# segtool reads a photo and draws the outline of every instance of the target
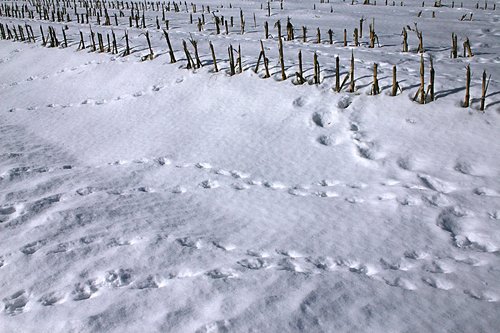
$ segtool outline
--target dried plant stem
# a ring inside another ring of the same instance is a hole
[[[398,89],[400,89],[399,84],[397,80],[397,68],[395,64],[393,67],[392,84],[392,88],[391,95],[396,97]]]
[[[377,74],[378,76],[378,64],[376,63],[374,63],[373,70],[373,82],[372,91],[372,95],[378,95],[380,92],[379,84]]]
[[[487,75],[486,71],[483,71],[482,80],[482,92],[480,102],[480,111],[484,111],[485,109],[485,101],[487,92],[489,85],[490,80],[491,78],[491,74],[487,80]]]
[[[351,93],[355,91],[355,87],[354,70],[354,56],[352,51],[351,59],[351,63],[350,72],[349,77],[350,75],[350,85],[349,92],[351,92]]]
[[[466,78],[465,97],[463,107],[469,107],[470,105],[470,88],[471,76],[470,65],[468,64],[466,68]]]
[[[304,79],[303,74],[303,68],[302,57],[302,53],[300,49],[298,55],[299,67],[299,71],[296,73],[297,81],[300,85],[301,84],[305,83],[306,80]]]
[[[164,35],[166,39],[168,47],[169,47],[169,52],[171,63],[175,63],[176,61],[175,55],[170,41],[169,36],[166,30],[164,28]]]
[[[214,47],[211,41],[210,40],[209,44],[211,52],[214,65],[214,69],[216,73],[217,72],[219,71],[217,64],[217,61],[215,53]]]

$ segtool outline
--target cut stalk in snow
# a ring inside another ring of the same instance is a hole
[[[217,61],[215,53],[214,47],[211,41],[210,40],[209,44],[211,52],[214,65],[214,69],[216,73],[217,72],[220,70],[218,70]]]
[[[468,64],[466,68],[466,80],[465,93],[465,97],[463,105],[463,107],[469,107],[470,103],[470,87],[471,77],[470,64]]]

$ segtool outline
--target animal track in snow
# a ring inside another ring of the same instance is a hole
[[[318,191],[320,192],[316,192],[316,196],[324,198],[334,198],[339,197],[339,194],[333,191]]]
[[[500,193],[499,193],[495,190],[483,187],[481,187],[474,189],[473,193],[480,196],[499,197],[500,195]]]
[[[50,306],[55,305],[64,301],[64,297],[61,293],[55,292],[51,292],[39,298],[41,299],[37,300],[44,306]]]
[[[317,268],[323,271],[329,271],[334,270],[337,266],[337,265],[334,260],[329,257],[324,257],[320,256],[320,257],[313,258],[309,257],[305,259]]]
[[[100,284],[94,279],[90,279],[82,283],[79,283],[75,284],[74,289],[72,292],[73,297],[73,300],[78,301],[84,300],[88,299],[94,295],[99,289]]]
[[[195,249],[199,249],[201,246],[201,241],[199,240],[195,240],[191,238],[187,237],[183,237],[185,238],[179,238],[176,240],[181,246]]]
[[[237,263],[243,267],[248,268],[246,269],[256,270],[260,269],[265,268],[268,266],[266,259],[257,257],[255,258],[244,259],[237,262]]]
[[[287,186],[279,182],[267,181],[263,183],[264,186],[268,188],[276,190],[285,189]]]
[[[20,314],[24,312],[24,309],[28,302],[28,296],[25,290],[21,290],[3,299],[4,304],[4,308],[5,314],[11,316],[15,316]]]
[[[472,171],[473,169],[470,163],[466,161],[457,161],[454,168],[457,171],[463,174],[470,175],[472,174]]]
[[[363,132],[361,132],[360,127],[357,123],[351,121],[350,128],[351,133],[351,138],[356,148],[358,155],[362,158],[369,160],[377,160],[383,158],[383,154],[379,153],[376,148],[376,144],[366,139],[366,138]]]
[[[306,189],[298,187],[294,187],[294,188],[289,189],[288,193],[294,196],[308,196],[310,194]]]
[[[325,128],[332,127],[335,122],[335,117],[333,112],[331,111],[318,111],[313,114],[312,119],[315,124],[320,127]]]
[[[38,251],[38,250],[46,244],[46,240],[40,240],[28,244],[24,246],[19,250],[26,255],[31,255]]]
[[[280,258],[277,264],[277,269],[296,273],[308,273],[309,271],[301,266],[299,262],[293,258],[289,257],[289,258]]]
[[[338,144],[337,138],[336,138],[332,135],[320,135],[317,140],[319,143],[325,146],[333,146],[337,144]]]
[[[181,186],[177,186],[173,188],[172,193],[181,194],[186,192],[187,191],[186,188],[185,188]]]
[[[340,109],[345,109],[349,107],[352,103],[352,101],[351,97],[347,96],[344,96],[338,101],[337,106]]]
[[[444,181],[431,176],[422,174],[418,174],[418,178],[422,181],[423,185],[427,187],[432,190],[442,193],[449,193],[453,191],[454,189],[451,185]]]
[[[7,221],[10,217],[10,216],[16,212],[16,208],[13,206],[8,206],[6,207],[0,208],[0,223]]]
[[[414,283],[407,279],[401,277],[397,277],[394,279],[384,279],[385,283],[389,285],[394,287],[398,287],[403,289],[413,291],[417,289],[417,287]]]
[[[488,228],[488,220],[483,220],[472,213],[460,207],[450,207],[443,210],[439,215],[437,219],[437,225],[451,234],[454,245],[459,248],[468,248],[483,252],[487,252],[494,253],[500,249],[500,243],[498,243],[498,232],[492,228]]]
[[[245,179],[245,182],[235,182],[231,184],[224,184],[215,179],[208,179],[198,184],[199,187],[206,189],[212,189],[222,187],[226,189],[231,188],[239,191],[248,189],[250,185],[263,187],[274,190],[284,190],[292,196],[301,197],[312,196],[310,197],[328,198],[339,197],[338,191],[322,191],[316,188],[317,186],[328,187],[338,186],[361,190],[368,186],[365,184],[344,184],[335,180],[328,180],[316,181],[303,185],[300,184],[291,186],[278,181],[264,181],[250,178],[250,174],[240,171],[235,170],[229,171],[221,168],[217,168],[206,162],[197,162],[195,163],[176,163],[176,167],[188,168],[192,168],[222,177],[229,177],[239,180]],[[151,167],[160,167],[172,164],[170,159],[163,157],[156,158],[144,158],[132,160],[119,160],[101,165],[80,167],[69,164],[62,164],[59,166],[51,167],[14,169],[13,175],[29,174],[34,171],[41,172],[86,172],[107,167],[125,167],[129,168],[136,164]],[[90,186],[83,188],[77,189],[76,193],[81,196],[86,196],[98,192],[103,192],[114,195],[130,195],[136,192],[150,193],[155,192],[161,192],[182,193],[186,192],[186,187],[179,185],[172,188],[152,188],[145,186],[128,189],[117,190],[104,187],[96,187]],[[392,194],[381,193],[377,198],[382,201],[395,199],[403,205],[408,204],[418,205],[421,201],[407,202],[403,199],[395,198]],[[344,197],[348,202],[355,203],[361,203],[366,200],[358,194],[355,196],[348,196]],[[394,183],[390,186],[397,186],[399,182]],[[421,190],[426,189],[422,185]],[[53,199],[47,199],[50,203]]]
[[[214,269],[204,274],[213,279],[221,279],[234,278],[238,276],[236,273],[231,270],[225,269]]]
[[[249,188],[249,185],[242,183],[233,183],[232,186],[234,189],[238,190],[242,191],[240,190],[245,190]]]
[[[209,163],[205,163],[201,162],[203,163],[196,163],[195,166],[200,169],[212,169],[212,167]]]
[[[483,301],[492,302],[497,302],[499,299],[498,295],[496,295],[490,292],[486,291],[465,290],[464,290],[464,293],[474,299]]]
[[[369,278],[404,290],[413,291],[418,289],[418,285],[413,281],[417,278],[430,287],[446,291],[455,290],[459,288],[444,277],[443,273],[452,272],[443,265],[443,261],[422,251],[408,251],[399,259],[389,259],[381,258],[378,263],[370,263],[348,258],[339,258],[335,260],[327,256],[305,256],[301,253],[290,249],[276,249],[273,256],[267,252],[248,250],[241,253],[250,257],[235,261],[234,265],[201,271],[184,269],[177,273],[171,273],[165,278],[169,280],[178,279],[207,277],[214,280],[222,280],[238,278],[243,274],[272,269],[286,273],[301,274],[335,274],[339,272],[351,273]],[[141,279],[135,279],[132,269],[120,269],[106,271],[102,280],[91,279],[75,284],[70,296],[73,301],[81,301],[93,297],[99,292],[105,293],[109,289],[119,288],[142,289],[154,289],[162,287],[168,280],[157,274],[151,274]],[[28,298],[24,291],[4,299],[6,313],[12,315],[20,313]],[[489,290],[466,289],[462,292],[477,300],[492,302],[498,302],[498,297]],[[37,300],[44,306],[56,305],[65,301],[64,293],[58,291],[45,294]],[[200,240],[188,237],[174,239],[182,246],[192,248],[200,248]],[[213,241],[214,248],[221,249],[225,251],[236,251],[235,255],[239,254],[237,248],[233,245],[217,241]],[[416,266],[409,262],[418,260],[424,262],[423,266]],[[417,267],[422,277],[415,275]],[[397,275],[404,271],[405,276]],[[433,276],[424,276],[430,272]]]
[[[210,180],[206,180],[201,183],[200,184],[201,187],[207,189],[212,189],[220,187],[220,186],[219,182],[215,181],[216,180],[212,180],[208,179]]]
[[[2,174],[2,178],[7,178],[11,181],[15,180],[19,178],[24,178],[29,176],[33,174],[45,173],[51,171],[48,167],[31,167],[23,166],[21,167],[16,167],[11,169],[5,173]]]
[[[64,74],[73,72],[79,69],[83,69],[85,70],[92,65],[96,65],[107,64],[111,61],[88,61],[83,64],[69,68],[59,69],[51,74],[41,75],[31,75],[27,78],[23,80],[9,83],[5,83],[0,86],[0,89],[4,89],[17,86],[21,84],[26,84],[41,80],[45,80],[54,77],[60,76]]]
[[[453,288],[454,288],[454,284],[449,281],[443,278],[433,277],[427,277],[422,279],[422,281],[428,285],[433,288],[445,290],[449,290]]]
[[[225,251],[232,251],[236,249],[236,246],[232,244],[228,243],[224,243],[216,241],[212,242],[212,244],[216,247]]]
[[[307,100],[306,98],[301,96],[295,99],[292,104],[294,107],[301,108],[305,106],[307,102]]]
[[[395,270],[400,270],[401,268],[401,262],[398,261],[396,262],[389,261],[383,258],[381,258],[380,261],[380,263],[384,269]]]
[[[132,281],[132,270],[130,269],[125,269],[119,268],[121,269],[106,272],[105,280],[107,284],[108,284],[113,287],[117,288],[129,285]]]
[[[160,287],[161,283],[159,278],[153,275],[148,275],[147,277],[137,282],[133,285],[133,288],[140,289],[155,289]]]

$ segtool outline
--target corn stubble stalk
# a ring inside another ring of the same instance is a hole
[[[90,29],[90,33],[92,45],[92,51],[95,52],[96,50],[95,38],[93,37],[95,37],[95,33],[93,32],[91,28]]]
[[[238,58],[237,60],[239,72],[241,74],[243,72],[242,65],[242,58],[241,47],[242,46],[238,45]]]
[[[338,56],[336,56],[335,60],[336,64],[335,71],[335,89],[333,89],[337,92],[340,92],[340,67],[340,61]]]
[[[43,29],[41,25],[40,24],[40,28],[42,40],[42,45],[45,46],[46,44],[46,40],[45,38]],[[9,31],[7,26],[8,35],[10,35],[10,31]]]
[[[265,55],[264,46],[263,47],[263,43],[261,40],[261,50],[263,58],[264,65],[266,74],[265,73],[265,78],[269,78],[270,77],[269,66],[269,61]]]
[[[299,66],[299,70],[300,71],[296,72],[297,82],[298,84],[302,84],[306,82],[306,81],[303,76],[303,70],[302,57],[302,53],[300,49],[298,55]]]
[[[373,70],[373,82],[372,91],[372,95],[378,95],[380,92],[379,84],[377,74],[378,76],[378,64],[376,63],[374,63]]]
[[[84,41],[83,32],[81,31],[79,31],[80,35],[80,42],[77,50],[81,50],[85,49],[85,45]],[[43,35],[42,36],[43,38]]]
[[[25,41],[24,33],[23,28],[21,25],[18,25],[19,35],[20,33],[20,39],[21,41]]]
[[[450,57],[456,59],[458,56],[458,38],[456,34],[454,33],[452,33],[452,48]]]
[[[407,31],[405,27],[404,26],[402,31],[403,41],[403,52],[408,52],[408,36]]]
[[[32,39],[34,43],[36,42],[34,33],[32,27],[30,25],[26,25],[27,32],[28,30],[29,29]],[[2,28],[2,36],[6,35],[5,34],[5,33]]]
[[[62,31],[64,42],[64,47],[68,47],[67,37],[65,31],[64,27],[63,26]],[[29,33],[28,31],[28,35],[29,37]]]
[[[220,25],[221,21],[219,17],[214,14],[213,13],[214,17],[214,18],[216,26],[216,33],[219,34],[220,34]]]
[[[198,31],[200,32],[202,31],[203,25],[201,19],[202,18],[198,18],[198,25],[197,23]],[[158,24],[158,28],[159,30],[159,26]]]
[[[420,86],[413,99],[413,101],[416,101],[418,97],[419,99],[419,103],[421,104],[425,104],[425,86],[424,67],[424,61],[423,54],[421,54],[420,71]]]
[[[166,30],[164,28],[163,32],[166,39],[167,44],[169,48],[170,61],[171,63],[175,63],[176,61],[175,55],[170,41],[169,36]]]
[[[466,37],[466,39],[463,44],[464,49],[464,53],[463,56],[465,57],[467,51],[467,57],[473,57],[473,55],[468,37]]]
[[[483,111],[484,113],[485,107],[485,102],[487,91],[489,86],[490,78],[491,80],[491,75],[490,75],[487,80],[487,74],[485,70],[483,71],[482,80],[482,92],[480,102],[480,111]]]
[[[363,24],[366,19],[363,16],[360,20],[359,25],[359,35],[361,39],[363,36]]]
[[[144,34],[146,38],[148,45],[149,50],[149,54],[145,56],[142,57],[142,60],[153,60],[154,58],[154,53],[152,48],[150,39],[148,30]]]
[[[422,32],[421,32],[417,30],[416,33],[419,40],[419,45],[417,51],[419,53],[424,53],[423,40],[423,36]]]
[[[99,49],[99,52],[102,53],[104,52],[104,47],[102,35],[101,33],[97,33]]]
[[[355,90],[354,70],[354,55],[352,51],[351,59],[351,63],[350,72],[349,77],[350,75],[350,85],[349,92],[353,93]]]
[[[194,67],[197,68],[203,67],[201,61],[199,57],[198,49],[198,45],[197,41],[195,41],[191,36],[190,40],[190,44],[191,43],[194,49],[195,58],[196,62]]]
[[[110,41],[109,34],[110,33],[106,34],[107,38],[107,52],[110,53],[111,51],[111,46]]]
[[[56,33],[53,27],[49,25],[50,46],[51,47],[58,47],[59,45],[59,41],[58,41]],[[16,38],[17,40],[17,37]]]
[[[465,98],[463,103],[463,107],[467,107],[466,108],[470,106],[470,89],[471,77],[470,64],[468,64],[466,68],[466,81],[465,94]]]
[[[397,80],[397,69],[396,65],[393,65],[392,85],[392,87],[391,95],[394,96],[398,95],[397,94],[397,91],[401,89]]]
[[[116,38],[114,31],[112,29],[112,53],[114,54],[118,54],[118,52]]]
[[[287,18],[287,41],[291,41],[294,40],[294,28],[290,20],[290,18]]]
[[[377,34],[375,33],[375,29],[374,18],[371,25],[370,23],[369,29],[370,27],[370,43],[369,48],[374,48],[375,46],[375,40],[380,48],[379,40]]]
[[[245,32],[245,22],[243,12],[244,11],[240,10],[240,20],[241,30],[241,34],[244,34]]]
[[[0,35],[2,39],[6,39],[6,35],[4,27],[2,23],[0,23]]]
[[[211,41],[210,40],[209,44],[211,52],[214,65],[214,71],[217,72],[219,71],[217,64],[217,61],[215,53],[214,47]]]
[[[426,93],[426,97],[429,96],[430,101],[434,101],[435,100],[434,91],[434,87],[435,71],[433,65],[433,61],[431,56],[430,59],[430,82]]]
[[[192,69],[196,68],[196,64],[195,64],[189,51],[187,47],[187,44],[185,40],[182,41],[183,47],[183,49],[186,57],[187,63],[187,69]]]
[[[230,69],[230,74],[231,76],[235,75],[234,55],[232,45],[229,45],[228,50],[229,61]]]
[[[314,84],[319,84],[320,82],[320,65],[319,65],[317,53],[315,51],[314,56]]]
[[[280,60],[281,72],[282,79],[283,81],[287,79],[285,71],[284,57],[283,48],[283,41],[281,35],[281,24],[279,19],[274,26],[278,28],[279,48],[279,56]]]

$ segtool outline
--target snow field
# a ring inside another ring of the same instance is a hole
[[[320,54],[323,81],[320,87],[280,82],[276,40],[267,41],[274,77],[266,80],[249,70],[231,77],[225,73],[228,64],[221,62],[222,73],[213,73],[208,52],[203,53],[204,68],[187,72],[179,47],[180,36],[211,39],[221,54],[229,42],[243,46],[245,69],[254,68],[266,12],[260,10],[260,2],[234,2],[232,11],[224,3],[224,12],[256,11],[259,26],[254,33],[249,14],[246,34],[215,35],[212,27],[199,34],[187,23],[188,13],[171,14],[171,39],[175,39],[179,62],[171,66],[160,31],[152,33],[156,59],[140,63],[147,47],[139,29],[129,29],[134,52],[129,57],[76,51],[78,24],[70,23],[71,48],[57,50],[26,43],[0,41],[1,76],[0,157],[0,270],[0,331],[120,332],[124,331],[213,332],[447,331],[452,332],[495,331],[498,326],[499,300],[500,198],[498,80],[498,12],[478,10],[466,3],[476,19],[470,23],[457,20],[464,9],[439,8],[433,20],[429,8],[420,9],[421,1],[405,1],[408,7],[361,6],[338,1],[326,4],[288,1],[281,13],[276,1],[271,22],[291,16],[293,24],[334,28],[339,41],[341,29],[355,26],[361,16],[374,17],[382,48],[342,48],[338,45],[284,42],[288,75],[296,72],[296,52]],[[401,28],[416,21],[424,33],[427,57],[432,54],[436,68],[437,100],[423,106],[411,101],[418,83],[418,53],[400,54]],[[469,110],[461,107],[467,61],[474,69],[472,96],[478,98],[482,68],[492,74],[485,114],[477,111],[477,99]],[[332,93],[334,55],[341,55],[345,75],[351,50],[355,49],[357,93]],[[470,59],[448,59],[450,31],[469,36],[475,56]],[[398,64],[403,93],[396,97],[388,96],[392,64]],[[379,62],[382,94],[370,97],[372,62]]]

